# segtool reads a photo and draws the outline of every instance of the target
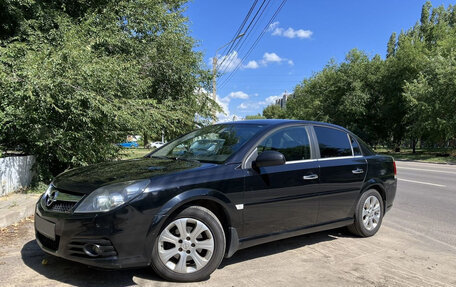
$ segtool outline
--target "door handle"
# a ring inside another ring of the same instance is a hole
[[[364,170],[360,168],[356,168],[358,169],[352,170],[353,175],[354,174],[360,174],[364,173]]]
[[[312,175],[307,175],[303,176],[303,179],[306,180],[311,180],[318,179],[318,175],[316,174],[310,174]]]

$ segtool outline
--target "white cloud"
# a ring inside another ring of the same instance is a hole
[[[218,122],[224,122],[236,120],[240,120],[244,119],[240,116],[236,114],[232,114],[229,108],[230,103],[232,98],[233,99],[245,99],[243,100],[249,99],[249,95],[246,93],[242,91],[235,91],[237,92],[232,92],[228,94],[228,96],[221,98],[217,95],[216,100],[218,104],[222,107],[223,112],[219,112],[216,116],[217,116]]]
[[[286,29],[279,27],[279,22],[275,22],[270,25],[268,30],[270,31],[273,36],[281,36],[286,37],[291,39],[296,38],[305,39],[309,39],[313,34],[312,30],[296,29],[290,27]]]
[[[268,62],[277,62],[279,63],[284,60],[275,53],[270,53],[266,52],[263,56],[263,60],[267,63]]]
[[[216,100],[216,101],[221,107],[223,111],[224,112],[219,112],[216,114],[217,120],[218,118],[217,122],[225,122],[230,121],[232,120],[232,116],[230,111],[229,108],[229,104],[231,99],[229,96],[221,98],[217,95]]]
[[[296,37],[302,39],[307,39],[311,37],[313,33],[313,32],[309,30],[305,30],[301,29],[295,30],[291,28],[287,28],[289,29],[285,30],[283,35],[286,37],[290,38],[294,38]]]
[[[237,107],[240,109],[247,109],[248,108],[248,104],[246,103],[242,103]]]
[[[270,63],[281,63],[285,61],[286,62],[290,65],[294,65],[293,61],[289,59],[280,57],[280,56],[273,52],[272,53],[266,52],[263,56],[262,60],[258,62],[260,62],[262,66],[267,66],[269,62]]]
[[[237,106],[237,109],[244,110],[260,110],[269,105],[277,103],[276,102],[276,100],[281,99],[285,93],[280,94],[282,95],[278,95],[270,96],[261,101],[257,101],[255,102],[249,101],[243,102]]]
[[[238,51],[233,51],[227,55],[224,55],[217,58],[217,70],[222,73],[229,72],[233,71],[241,62],[241,60],[238,55]],[[211,68],[213,65],[213,58],[210,58],[208,63]]]
[[[251,61],[249,61],[247,65],[243,66],[243,68],[248,69],[256,69],[260,67],[260,66],[257,61],[253,60]]]
[[[244,99],[248,99],[249,97],[249,95],[241,91],[236,91],[238,92],[232,92],[227,96],[230,98]]]
[[[268,31],[274,31],[277,27],[278,29],[279,22],[277,21],[275,22],[274,22],[271,24],[270,25],[268,28]]]
[[[279,36],[283,34],[283,30],[285,29],[277,27],[272,31],[272,35],[275,36]]]
[[[283,58],[273,52],[266,52],[261,60],[253,60],[249,61],[246,65],[241,66],[242,69],[257,69],[261,67],[266,67],[270,63],[281,63],[285,61],[290,65],[293,65],[293,61],[289,59]],[[242,60],[239,56],[237,51],[234,51],[227,55],[219,56],[217,60],[217,71],[220,73],[226,73],[231,72],[236,69],[237,66],[241,64]],[[210,58],[208,62],[208,66],[212,67],[213,63],[213,58]]]
[[[263,105],[259,104],[262,102],[244,102],[237,106],[238,109],[245,110],[256,110],[261,109]]]

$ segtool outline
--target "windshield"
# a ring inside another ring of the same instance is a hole
[[[188,134],[169,143],[162,148],[149,155],[152,157],[162,157],[195,160],[206,162],[222,163],[238,150],[243,145],[263,127],[261,125],[247,124],[233,124],[225,125],[221,124],[206,127],[196,130]]]

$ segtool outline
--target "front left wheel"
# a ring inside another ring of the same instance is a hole
[[[197,206],[192,206],[185,209],[176,216],[166,223],[160,233],[157,237],[154,245],[152,257],[152,266],[157,274],[167,280],[183,282],[198,281],[206,279],[220,264],[224,256],[226,241],[223,228],[217,217],[209,210],[203,207]]]

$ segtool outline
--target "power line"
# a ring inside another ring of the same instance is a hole
[[[247,52],[248,53],[244,56],[236,67],[228,76],[220,86],[220,88],[223,88],[231,79],[241,66],[244,61],[248,57],[258,44],[261,39],[266,32],[269,28],[272,23],[276,18],[279,13],[285,4],[287,0],[283,0],[280,5],[276,10],[273,15],[268,22],[263,30],[257,38],[253,44]]]
[[[261,18],[264,13],[267,9],[271,0],[268,0],[265,7],[261,12],[259,16],[256,20],[252,27],[253,28],[249,31],[248,32],[247,36],[243,38],[241,43],[241,41],[238,42],[234,48],[235,51],[237,48],[238,54],[239,55],[241,55],[241,52],[244,45],[247,42],[250,35],[255,29],[257,24]],[[229,66],[230,65],[227,65],[224,70],[225,73],[226,71]],[[221,79],[224,75],[222,72]],[[231,60],[234,61],[234,58]]]
[[[261,39],[265,33],[269,28],[271,24],[275,19],[282,8],[285,4],[286,0],[283,0],[282,2],[275,12],[262,31],[248,51],[247,53],[241,60],[233,71],[232,71],[221,85],[221,87],[225,86],[228,81],[232,78],[242,65],[246,58],[248,57],[258,44]]]
[[[240,51],[240,50],[243,45],[247,40],[250,35],[251,31],[253,30],[256,25],[256,24],[266,9],[268,5],[271,0],[268,0],[268,2],[266,6],[262,9],[266,1],[267,0],[263,0],[262,4],[260,6],[253,17],[250,21],[245,31],[243,32],[245,35],[242,39],[235,44],[232,50],[232,51],[236,51],[237,47],[241,45],[238,50],[238,55]],[[224,69],[221,64],[219,67],[219,71],[223,74],[226,70],[231,64],[234,61],[235,57],[229,57],[229,54],[224,54],[226,55],[224,59],[224,60],[228,58],[230,60],[226,63]],[[258,15],[260,12],[261,11],[259,18]],[[255,21],[254,25],[251,24]],[[250,28],[252,25],[252,29],[250,29]]]
[[[231,44],[228,48],[227,46],[222,54],[223,55],[228,55],[228,53],[230,53],[232,48],[236,41],[234,41],[238,36],[241,32],[254,9],[258,1],[259,0],[255,0],[248,12],[243,21],[237,30],[231,41],[233,42]],[[224,63],[227,57],[224,57],[224,58],[220,64],[219,67]]]

